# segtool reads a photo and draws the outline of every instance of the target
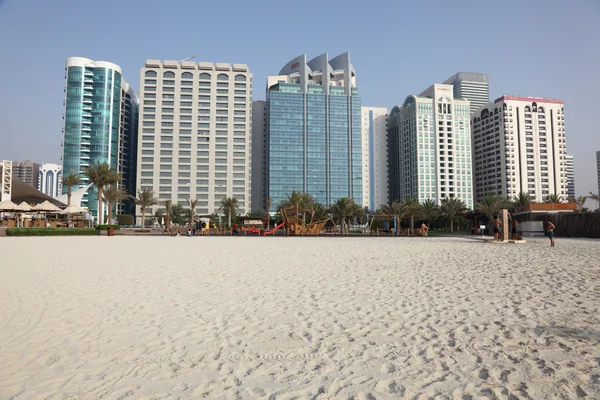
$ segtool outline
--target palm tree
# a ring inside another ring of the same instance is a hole
[[[172,199],[171,201],[170,199],[165,201],[166,212],[165,223],[165,227],[167,230],[168,231],[170,227],[171,217]]]
[[[527,206],[532,203],[532,200],[530,195],[526,192],[520,192],[517,196],[513,197],[512,202],[513,209],[514,211],[518,211],[523,209]]]
[[[315,201],[313,197],[306,193],[296,192],[298,191],[292,191],[291,195],[287,195],[287,199],[282,201],[279,206],[280,210],[282,208],[286,209],[291,208],[298,208],[299,212],[308,211],[312,206]]]
[[[83,171],[83,174],[88,177],[89,181],[96,186],[98,202],[98,223],[100,224],[104,223],[103,196],[104,187],[121,182],[122,176],[108,164],[105,162],[102,163],[98,162],[93,164],[88,168]]]
[[[266,201],[266,205],[267,221],[267,225],[266,230],[269,231],[270,225],[270,211],[272,204],[272,199],[268,198]]]
[[[410,230],[413,235],[414,233],[414,218],[420,216],[422,212],[422,208],[417,199],[407,199],[404,203],[405,214],[410,217]]]
[[[312,206],[311,213],[312,213],[311,217],[311,221],[317,221],[325,219],[327,217],[328,211],[326,207],[321,203],[317,202],[315,202]]]
[[[145,189],[138,192],[138,197],[134,198],[136,205],[140,205],[142,213],[142,230],[145,226],[145,221],[146,209],[154,205],[158,204],[158,200],[154,196],[154,191]]]
[[[190,224],[194,224],[195,209],[199,201],[198,199],[194,200],[192,200],[190,199],[192,198],[188,199],[188,204],[190,208]]]
[[[547,203],[562,203],[562,197],[556,194],[550,194],[545,198],[544,202]]]
[[[381,213],[395,216],[397,221],[396,234],[401,228],[401,220],[405,217],[406,213],[406,209],[403,202],[396,200],[390,205],[381,205],[379,211]]]
[[[593,200],[598,202],[598,207],[600,210],[600,192],[599,194],[595,194],[591,192],[589,192],[589,198]]]
[[[451,232],[453,232],[453,221],[456,219],[462,217],[466,213],[467,209],[466,205],[459,199],[454,197],[449,197],[441,199],[441,214],[450,221],[451,227]]]
[[[338,199],[330,208],[330,211],[333,216],[334,220],[339,221],[342,229],[342,234],[344,234],[344,226],[346,223],[346,219],[350,219],[352,217],[359,216],[363,213],[362,207],[354,202],[353,198],[347,197]],[[346,228],[346,234],[348,231]]]
[[[112,219],[112,212],[113,206],[121,201],[126,199],[129,197],[127,192],[119,188],[117,184],[112,184],[105,187],[103,193],[103,200],[107,203],[108,215],[108,224],[112,224],[113,220]]]
[[[421,214],[423,218],[427,221],[427,225],[429,229],[430,220],[434,219],[438,216],[440,212],[439,208],[435,202],[435,201],[431,199],[428,199],[423,202],[422,207]]]
[[[501,211],[503,209],[509,207],[511,203],[507,200],[500,196],[496,196],[488,195],[480,202],[475,205],[475,210],[485,215],[488,219],[488,223],[491,231],[493,227],[491,227],[493,216],[497,216]]]
[[[74,172],[70,172],[69,174],[63,177],[61,182],[63,186],[67,186],[67,199],[68,201],[67,206],[71,206],[72,187],[77,186],[79,185],[80,181],[80,176]]]
[[[228,224],[230,228],[231,226],[231,222],[232,214],[235,215],[235,213],[239,206],[238,205],[238,200],[235,198],[224,198],[221,200],[221,204],[220,209],[227,213],[228,217]]]
[[[578,212],[583,212],[583,210],[585,203],[589,197],[590,196],[580,196],[576,198],[573,198],[574,201],[573,201],[576,205]]]
[[[64,176],[61,182],[63,186],[67,186],[67,201],[68,199],[67,207],[71,206],[72,186],[78,186],[80,182],[80,176],[73,172],[70,172],[68,175]],[[70,212],[67,215],[68,223],[69,228],[70,226]]]

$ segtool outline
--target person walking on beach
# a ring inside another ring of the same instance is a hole
[[[495,216],[493,217],[494,231],[494,238],[495,240],[499,240],[500,234],[500,229],[502,226],[502,222],[497,218],[499,217]]]
[[[422,223],[421,228],[421,232],[423,236],[427,236],[428,232],[428,228],[426,224],[424,223]]]
[[[548,237],[549,237],[551,245],[550,247],[555,247],[554,233],[555,225],[550,221],[552,220],[548,219],[547,224]]]
[[[514,219],[512,221],[512,240],[517,240],[517,227],[518,221]]]

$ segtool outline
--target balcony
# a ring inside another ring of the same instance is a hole
[[[91,121],[87,120],[83,120],[82,123],[82,124],[91,125]]]
[[[93,83],[93,79],[89,78],[90,77],[85,77],[84,80],[84,84],[92,85]]]
[[[84,91],[83,96],[87,97],[91,97],[94,95],[90,92],[85,92]],[[84,102],[86,102],[86,100],[84,97]],[[89,100],[90,102],[92,101],[90,100]]]

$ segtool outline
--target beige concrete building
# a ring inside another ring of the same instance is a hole
[[[496,195],[511,199],[522,192],[528,193],[535,202],[543,202],[548,195],[555,194],[566,200],[567,196],[566,150],[564,108],[564,101],[532,97],[503,96],[481,109],[472,116],[471,122],[473,133],[473,164],[476,201],[481,201],[486,195]]]
[[[471,133],[469,125],[470,111],[470,101],[454,97],[452,85],[442,84],[434,84],[419,95],[409,95],[401,106],[393,107],[388,120],[388,130],[390,190],[390,201],[416,199],[421,203],[430,199],[440,205],[443,199],[452,197],[462,200],[469,209],[473,209],[473,199],[471,151]]]
[[[363,201],[362,206],[368,206],[370,210],[376,210],[381,205],[388,204],[388,168],[387,145],[387,123],[388,109],[385,107],[368,107],[362,106],[362,160],[363,170],[362,177]]]
[[[244,214],[250,210],[251,200],[251,159],[252,75],[246,64],[233,64],[204,62],[147,60],[141,71],[137,182],[138,190],[149,189],[154,191],[160,202],[159,206],[153,207],[152,212],[164,207],[165,201],[170,199],[175,204],[187,205],[189,199],[199,200],[195,214],[220,213],[221,199],[232,196],[238,200],[239,213]]]

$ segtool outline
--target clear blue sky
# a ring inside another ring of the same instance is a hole
[[[75,0],[0,0],[0,159],[60,162],[65,58],[79,56],[116,63],[122,67],[124,78],[139,90],[139,71],[146,59],[181,59],[196,54],[202,54],[195,61],[247,63],[254,75],[254,99],[263,99],[266,77],[277,73],[284,63],[304,52],[310,57],[326,52],[333,56],[348,50],[357,72],[357,83],[364,105],[390,107],[403,101],[408,94],[419,92],[433,83],[439,83],[459,70],[489,73],[491,98],[495,99],[503,94],[557,98],[565,101],[568,152],[575,156],[577,195],[596,190],[595,150],[600,150],[600,127],[597,95],[600,91],[600,0],[507,0],[499,2],[458,0],[444,1],[303,1],[291,2],[269,1],[202,1],[106,0],[99,2]]]

